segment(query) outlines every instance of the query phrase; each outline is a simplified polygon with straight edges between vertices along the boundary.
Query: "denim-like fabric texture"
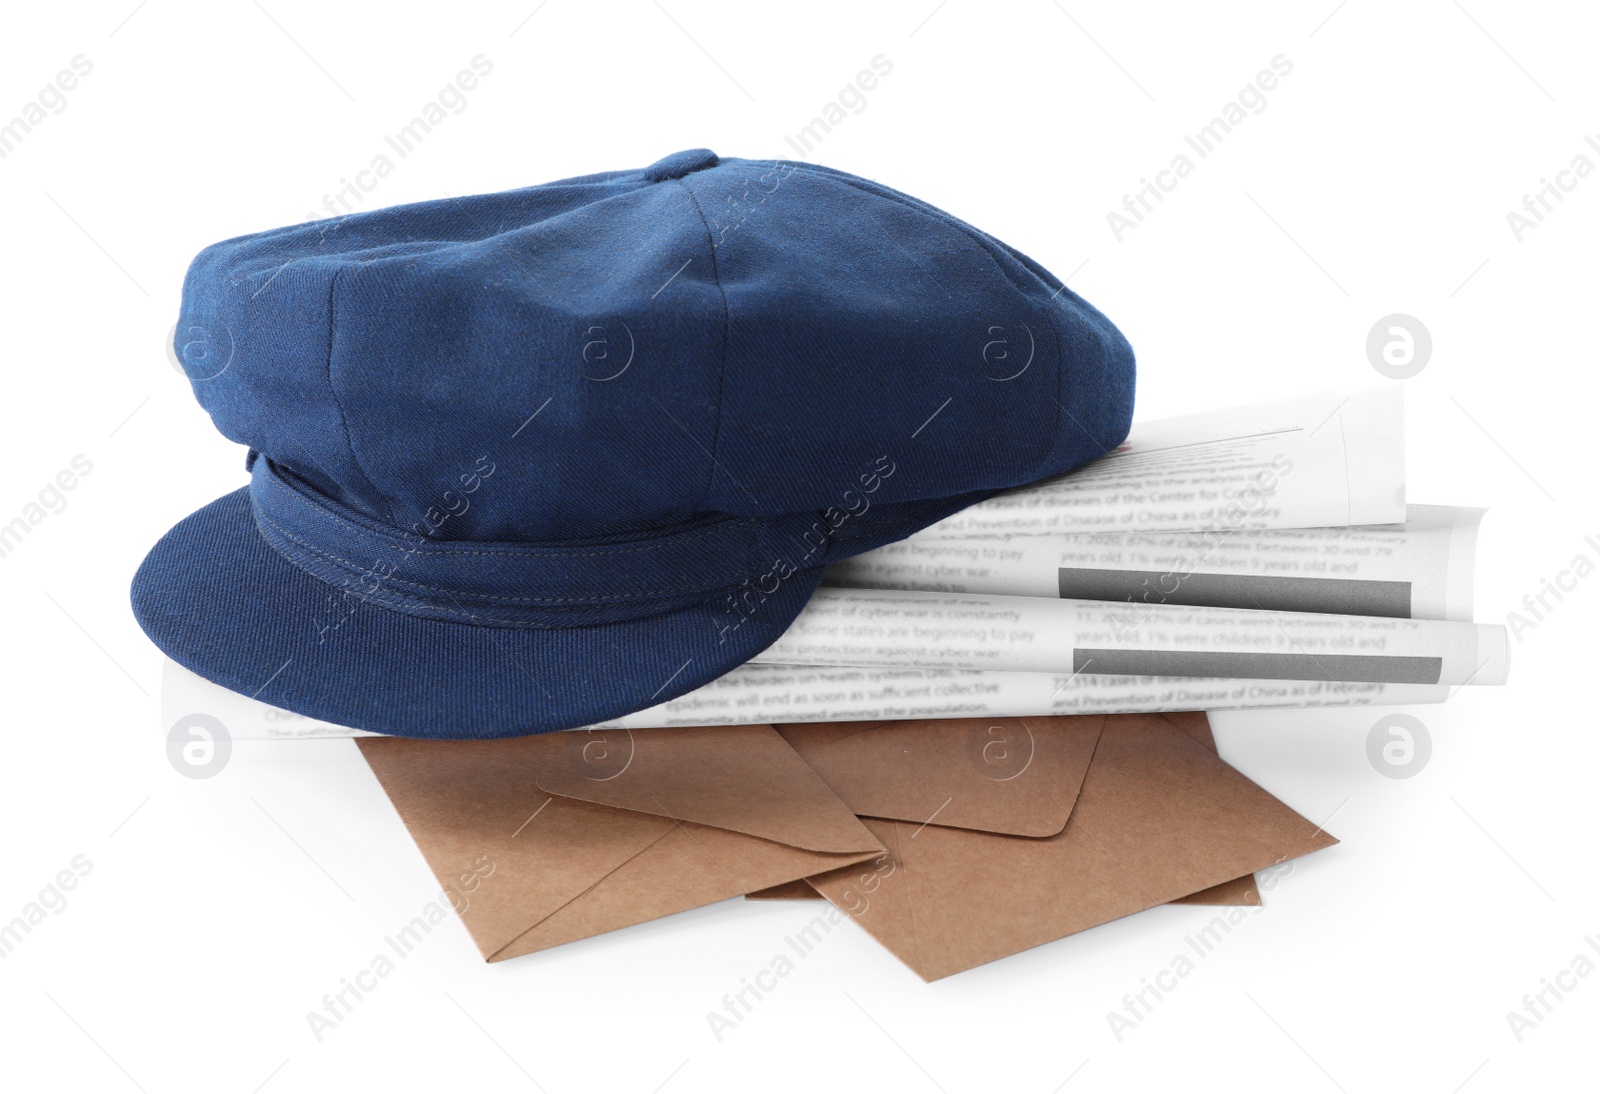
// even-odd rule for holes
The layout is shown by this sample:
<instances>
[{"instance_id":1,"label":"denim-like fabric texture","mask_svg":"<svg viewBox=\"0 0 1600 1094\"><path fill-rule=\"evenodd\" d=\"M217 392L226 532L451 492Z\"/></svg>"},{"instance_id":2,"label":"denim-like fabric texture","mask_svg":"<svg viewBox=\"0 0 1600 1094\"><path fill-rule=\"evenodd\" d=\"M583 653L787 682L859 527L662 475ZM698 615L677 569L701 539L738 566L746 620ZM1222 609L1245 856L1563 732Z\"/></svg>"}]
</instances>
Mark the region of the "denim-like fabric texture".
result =
<instances>
[{"instance_id":1,"label":"denim-like fabric texture","mask_svg":"<svg viewBox=\"0 0 1600 1094\"><path fill-rule=\"evenodd\" d=\"M1116 327L1033 261L946 213L876 183L810 164L730 159L691 149L649 166L495 194L403 206L245 236L206 248L189 269L175 346L197 396L223 434L250 447L251 484L186 518L155 546L133 581L134 610L148 635L175 660L215 682L305 715L363 729L421 737L503 737L583 725L671 698L721 675L772 643L806 603L828 562L893 541L995 492L1062 472L1114 448L1126 437L1134 398L1134 355Z\"/></svg>"}]
</instances>

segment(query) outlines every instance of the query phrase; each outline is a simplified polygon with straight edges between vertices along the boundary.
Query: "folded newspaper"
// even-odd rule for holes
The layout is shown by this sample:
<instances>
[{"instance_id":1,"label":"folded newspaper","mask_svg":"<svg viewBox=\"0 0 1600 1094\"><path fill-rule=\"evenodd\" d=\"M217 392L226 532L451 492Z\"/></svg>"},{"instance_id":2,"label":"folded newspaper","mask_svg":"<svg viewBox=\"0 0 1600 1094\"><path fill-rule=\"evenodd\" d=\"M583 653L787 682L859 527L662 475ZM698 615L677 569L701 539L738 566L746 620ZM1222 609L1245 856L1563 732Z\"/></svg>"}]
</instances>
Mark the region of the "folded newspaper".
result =
<instances>
[{"instance_id":1,"label":"folded newspaper","mask_svg":"<svg viewBox=\"0 0 1600 1094\"><path fill-rule=\"evenodd\" d=\"M1473 569L1477 532L1484 510L1410 504L1401 524L1294 529L1058 535L1019 535L967 539L911 538L832 565L823 584L836 587L990 594L1457 621L1473 619Z\"/></svg>"},{"instance_id":2,"label":"folded newspaper","mask_svg":"<svg viewBox=\"0 0 1600 1094\"><path fill-rule=\"evenodd\" d=\"M1126 442L1107 456L1063 475L1008 492L954 514L917 534L914 539L943 539L1006 534L1070 534L1117 531L1235 531L1243 529L1317 527L1396 523L1406 520L1402 388L1394 387L1345 394L1325 393L1280 402L1134 424Z\"/></svg>"},{"instance_id":3,"label":"folded newspaper","mask_svg":"<svg viewBox=\"0 0 1600 1094\"><path fill-rule=\"evenodd\" d=\"M1438 703L1456 686L1504 684L1509 670L1505 628L1473 623L1473 561L1482 510L1406 504L1401 393L1393 387L1350 394L1327 394L1135 425L1126 445L1081 469L976 504L905 540L834 565L805 611L779 640L743 667L682 696L602 725L608 728L852 720ZM225 710L234 738L279 738L357 735L226 691L169 662L163 686L163 720Z\"/></svg>"}]
</instances>

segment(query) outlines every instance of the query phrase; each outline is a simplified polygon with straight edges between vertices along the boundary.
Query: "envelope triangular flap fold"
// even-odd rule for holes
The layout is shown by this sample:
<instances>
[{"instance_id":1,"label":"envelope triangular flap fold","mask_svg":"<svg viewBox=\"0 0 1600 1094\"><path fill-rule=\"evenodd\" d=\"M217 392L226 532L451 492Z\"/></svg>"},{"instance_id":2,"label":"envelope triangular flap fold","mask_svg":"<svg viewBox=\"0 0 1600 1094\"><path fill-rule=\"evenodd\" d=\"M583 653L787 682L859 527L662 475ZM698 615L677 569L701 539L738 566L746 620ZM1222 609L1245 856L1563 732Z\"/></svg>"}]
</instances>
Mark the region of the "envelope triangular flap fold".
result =
<instances>
[{"instance_id":1,"label":"envelope triangular flap fold","mask_svg":"<svg viewBox=\"0 0 1600 1094\"><path fill-rule=\"evenodd\" d=\"M1338 841L1231 768L1182 729L1158 715L1109 716L1067 828L1046 839L1024 839L957 828L874 820L867 823L891 851L884 859L808 878L809 882L926 980L937 979L1230 880Z\"/></svg>"},{"instance_id":2,"label":"envelope triangular flap fold","mask_svg":"<svg viewBox=\"0 0 1600 1094\"><path fill-rule=\"evenodd\" d=\"M778 727L783 736L857 815L1032 837L1054 836L1066 827L1099 738L1104 715L1015 718L928 719L873 723L785 724Z\"/></svg>"},{"instance_id":3,"label":"envelope triangular flap fold","mask_svg":"<svg viewBox=\"0 0 1600 1094\"><path fill-rule=\"evenodd\" d=\"M1217 752L1214 735L1210 727L1208 715L1203 712L1193 711L1184 712L1161 712L1158 716L1172 724L1203 746L1213 752Z\"/></svg>"},{"instance_id":4,"label":"envelope triangular flap fold","mask_svg":"<svg viewBox=\"0 0 1600 1094\"><path fill-rule=\"evenodd\" d=\"M843 854L883 850L848 807L770 725L733 726L563 732L530 739L543 757L536 785L545 792L565 798L724 829L811 851Z\"/></svg>"},{"instance_id":5,"label":"envelope triangular flap fold","mask_svg":"<svg viewBox=\"0 0 1600 1094\"><path fill-rule=\"evenodd\" d=\"M881 849L845 854L813 851L756 838L726 829L687 822L673 825L659 841L618 867L583 894L533 926L489 959L498 961L732 898L755 890L837 868L846 863L868 866Z\"/></svg>"},{"instance_id":6,"label":"envelope triangular flap fold","mask_svg":"<svg viewBox=\"0 0 1600 1094\"><path fill-rule=\"evenodd\" d=\"M485 958L491 958L532 924L549 916L662 838L674 826L670 820L551 796L535 786L543 758L532 737L486 741L431 741L385 737L358 738L357 744L441 886L455 895L459 916Z\"/></svg>"},{"instance_id":7,"label":"envelope triangular flap fold","mask_svg":"<svg viewBox=\"0 0 1600 1094\"><path fill-rule=\"evenodd\" d=\"M882 728L896 723L892 721L876 720L818 722L777 724L773 726L787 742L804 756L810 749L861 733Z\"/></svg>"},{"instance_id":8,"label":"envelope triangular flap fold","mask_svg":"<svg viewBox=\"0 0 1600 1094\"><path fill-rule=\"evenodd\" d=\"M1320 827L1300 816L1203 747L1178 747L1172 721L1158 714L1123 714L1109 717L1095 759L1094 779L1086 783L1082 804L1093 807L1084 819L1100 846L1115 858L1147 864L1155 874L1197 880L1217 863L1255 861L1250 868L1260 868L1339 842ZM1171 834L1185 828L1191 833L1204 831L1205 840L1190 849L1188 839L1175 840ZM1163 788L1159 796L1147 793L1152 782ZM1204 880L1207 886L1226 879Z\"/></svg>"}]
</instances>

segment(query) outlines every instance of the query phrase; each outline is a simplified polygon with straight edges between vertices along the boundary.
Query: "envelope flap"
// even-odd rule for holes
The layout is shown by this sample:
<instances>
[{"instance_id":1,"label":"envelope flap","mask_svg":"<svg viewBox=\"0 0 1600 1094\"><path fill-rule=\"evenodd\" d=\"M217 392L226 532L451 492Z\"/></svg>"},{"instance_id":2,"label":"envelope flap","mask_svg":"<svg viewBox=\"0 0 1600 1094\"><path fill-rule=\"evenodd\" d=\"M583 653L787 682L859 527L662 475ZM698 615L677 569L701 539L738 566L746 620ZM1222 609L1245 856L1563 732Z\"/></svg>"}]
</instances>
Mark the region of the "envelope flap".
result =
<instances>
[{"instance_id":1,"label":"envelope flap","mask_svg":"<svg viewBox=\"0 0 1600 1094\"><path fill-rule=\"evenodd\" d=\"M1159 715L1115 715L1107 718L1071 820L1061 834L1043 839L1024 839L933 824L922 827L901 821L869 823L889 850L880 860L808 878L809 883L926 979L937 979L1204 889L1338 841L1219 759L1174 722ZM1195 935L1201 957L1215 941L1202 932Z\"/></svg>"},{"instance_id":2,"label":"envelope flap","mask_svg":"<svg viewBox=\"0 0 1600 1094\"><path fill-rule=\"evenodd\" d=\"M1033 837L1053 836L1066 826L1098 741L1104 715L1015 718L930 719L872 723L784 724L778 731L853 811L859 815Z\"/></svg>"},{"instance_id":3,"label":"envelope flap","mask_svg":"<svg viewBox=\"0 0 1600 1094\"><path fill-rule=\"evenodd\" d=\"M738 832L813 851L844 853L882 850L877 841L848 808L770 725L624 730L579 730L530 739L543 758L537 786L549 794Z\"/></svg>"},{"instance_id":4,"label":"envelope flap","mask_svg":"<svg viewBox=\"0 0 1600 1094\"><path fill-rule=\"evenodd\" d=\"M1122 860L1147 862L1154 871L1175 871L1203 861L1222 863L1246 849L1279 851L1266 865L1338 843L1337 839L1272 796L1194 740L1187 731L1159 713L1110 715L1095 761L1095 777L1084 793L1085 822L1105 851ZM1203 857L1183 850L1181 842L1163 835L1185 823L1226 816L1228 825L1210 827ZM1158 784L1163 792L1155 798L1148 791Z\"/></svg>"},{"instance_id":5,"label":"envelope flap","mask_svg":"<svg viewBox=\"0 0 1600 1094\"><path fill-rule=\"evenodd\" d=\"M1188 712L1162 712L1159 716L1172 724L1200 744L1213 752L1217 751L1214 736L1209 724L1209 718L1204 712L1190 711Z\"/></svg>"},{"instance_id":6,"label":"envelope flap","mask_svg":"<svg viewBox=\"0 0 1600 1094\"><path fill-rule=\"evenodd\" d=\"M485 957L491 957L512 940L575 899L672 830L673 825L660 818L550 796L536 785L542 758L533 738L474 741L415 740L390 737L359 738L357 744L454 908Z\"/></svg>"}]
</instances>

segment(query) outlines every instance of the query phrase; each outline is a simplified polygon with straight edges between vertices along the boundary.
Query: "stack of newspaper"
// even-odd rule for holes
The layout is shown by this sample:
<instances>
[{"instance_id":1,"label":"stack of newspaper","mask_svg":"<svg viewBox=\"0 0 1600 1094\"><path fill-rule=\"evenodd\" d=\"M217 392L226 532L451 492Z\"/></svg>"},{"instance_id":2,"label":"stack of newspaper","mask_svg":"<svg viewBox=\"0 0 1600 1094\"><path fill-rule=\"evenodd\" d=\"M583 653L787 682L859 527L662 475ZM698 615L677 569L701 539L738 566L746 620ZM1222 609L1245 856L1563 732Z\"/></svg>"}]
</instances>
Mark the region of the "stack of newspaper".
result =
<instances>
[{"instance_id":1,"label":"stack of newspaper","mask_svg":"<svg viewBox=\"0 0 1600 1094\"><path fill-rule=\"evenodd\" d=\"M618 728L670 726L1425 703L1442 701L1454 686L1505 683L1508 657L1505 629L1471 622L1476 533L1483 510L1406 503L1401 390L1392 387L1353 394L1324 393L1283 402L1136 424L1126 444L1090 465L971 507L905 540L834 565L811 603L781 639L749 664L693 692L605 725Z\"/></svg>"}]
</instances>

